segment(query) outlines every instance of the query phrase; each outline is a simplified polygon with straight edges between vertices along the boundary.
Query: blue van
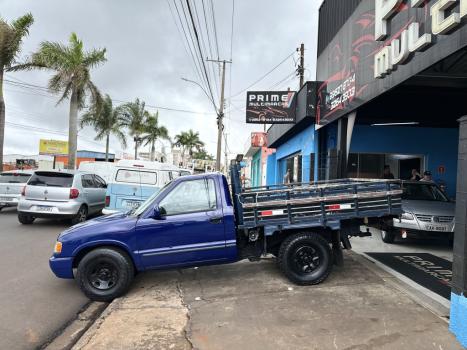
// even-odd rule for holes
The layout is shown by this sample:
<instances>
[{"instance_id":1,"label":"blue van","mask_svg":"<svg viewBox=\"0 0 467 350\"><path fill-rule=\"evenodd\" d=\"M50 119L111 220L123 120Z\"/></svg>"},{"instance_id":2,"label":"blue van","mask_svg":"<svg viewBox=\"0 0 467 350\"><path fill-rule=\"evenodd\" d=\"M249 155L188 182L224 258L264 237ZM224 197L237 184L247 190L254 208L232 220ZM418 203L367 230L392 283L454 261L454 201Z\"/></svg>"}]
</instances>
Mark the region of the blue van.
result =
<instances>
[{"instance_id":1,"label":"blue van","mask_svg":"<svg viewBox=\"0 0 467 350\"><path fill-rule=\"evenodd\" d=\"M172 165L156 162L133 160L121 160L115 164L109 183L108 181L105 203L105 207L102 214L112 214L118 212L123 212L137 208L148 198L173 179L181 176L191 174L188 170L178 168Z\"/></svg>"}]
</instances>

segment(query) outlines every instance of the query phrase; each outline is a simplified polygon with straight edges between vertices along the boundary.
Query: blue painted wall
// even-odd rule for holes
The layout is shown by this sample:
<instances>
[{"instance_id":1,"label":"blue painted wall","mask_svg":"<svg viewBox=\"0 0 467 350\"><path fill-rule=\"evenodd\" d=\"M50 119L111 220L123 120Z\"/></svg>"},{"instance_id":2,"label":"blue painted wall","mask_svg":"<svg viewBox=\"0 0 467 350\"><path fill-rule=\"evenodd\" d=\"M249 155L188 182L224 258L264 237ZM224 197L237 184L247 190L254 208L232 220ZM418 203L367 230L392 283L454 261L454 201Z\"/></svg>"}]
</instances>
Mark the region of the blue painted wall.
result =
<instances>
[{"instance_id":1,"label":"blue painted wall","mask_svg":"<svg viewBox=\"0 0 467 350\"><path fill-rule=\"evenodd\" d=\"M456 189L457 161L458 145L458 129L433 128L411 127L376 127L359 125L355 125L350 148L350 152L355 153L385 153L425 155L425 168L433 173L433 177L435 181L444 181L447 185L448 195L454 197ZM446 172L441 175L437 173L437 169L441 165L445 166Z\"/></svg>"},{"instance_id":2,"label":"blue painted wall","mask_svg":"<svg viewBox=\"0 0 467 350\"><path fill-rule=\"evenodd\" d=\"M251 174L251 186L253 187L257 187L261 186L262 167L261 166L261 148L260 150L254 154L254 155L252 159Z\"/></svg>"},{"instance_id":3,"label":"blue painted wall","mask_svg":"<svg viewBox=\"0 0 467 350\"><path fill-rule=\"evenodd\" d=\"M267 184L270 185L282 183L286 170L286 158L297 153L301 153L302 157L302 181L306 182L310 181L310 155L315 152L315 129L313 124L304 129L298 134L281 145L276 148L276 153L268 157L267 176Z\"/></svg>"},{"instance_id":4,"label":"blue painted wall","mask_svg":"<svg viewBox=\"0 0 467 350\"><path fill-rule=\"evenodd\" d=\"M451 332L453 332L457 337L460 343L467 349L467 298L458 295L452 292L451 299L450 327Z\"/></svg>"}]
</instances>

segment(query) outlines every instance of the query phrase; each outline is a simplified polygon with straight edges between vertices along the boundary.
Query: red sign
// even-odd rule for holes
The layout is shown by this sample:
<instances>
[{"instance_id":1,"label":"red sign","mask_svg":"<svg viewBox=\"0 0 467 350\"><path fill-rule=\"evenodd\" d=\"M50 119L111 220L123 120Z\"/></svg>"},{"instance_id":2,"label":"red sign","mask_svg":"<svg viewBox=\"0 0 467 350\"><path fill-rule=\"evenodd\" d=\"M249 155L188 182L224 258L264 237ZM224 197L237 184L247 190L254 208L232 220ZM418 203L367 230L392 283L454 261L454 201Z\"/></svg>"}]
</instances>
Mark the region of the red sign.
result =
<instances>
[{"instance_id":1,"label":"red sign","mask_svg":"<svg viewBox=\"0 0 467 350\"><path fill-rule=\"evenodd\" d=\"M440 165L438 168L438 174L443 175L441 174L445 174L446 170L445 166L444 165Z\"/></svg>"},{"instance_id":2,"label":"red sign","mask_svg":"<svg viewBox=\"0 0 467 350\"><path fill-rule=\"evenodd\" d=\"M254 147L267 147L267 133L263 132L253 132L251 135L251 146Z\"/></svg>"}]
</instances>

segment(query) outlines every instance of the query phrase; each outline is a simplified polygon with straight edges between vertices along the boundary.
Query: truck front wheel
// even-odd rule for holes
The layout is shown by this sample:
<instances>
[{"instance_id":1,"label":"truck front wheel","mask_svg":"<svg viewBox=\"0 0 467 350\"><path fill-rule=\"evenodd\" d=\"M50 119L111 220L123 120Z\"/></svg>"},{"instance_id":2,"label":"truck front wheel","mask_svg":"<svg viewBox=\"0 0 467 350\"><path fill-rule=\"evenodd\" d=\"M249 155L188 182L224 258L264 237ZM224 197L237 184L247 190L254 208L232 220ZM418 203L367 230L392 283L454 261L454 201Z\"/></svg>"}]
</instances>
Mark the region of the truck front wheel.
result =
<instances>
[{"instance_id":1,"label":"truck front wheel","mask_svg":"<svg viewBox=\"0 0 467 350\"><path fill-rule=\"evenodd\" d=\"M77 271L77 281L81 289L88 298L94 301L100 301L109 302L116 298L125 294L131 285L134 275L133 263L126 253L114 248L99 248L87 253L79 263Z\"/></svg>"},{"instance_id":2,"label":"truck front wheel","mask_svg":"<svg viewBox=\"0 0 467 350\"><path fill-rule=\"evenodd\" d=\"M292 282L299 285L314 285L323 282L329 275L332 269L333 264L332 253L329 243L322 237L317 234L311 233L299 233L291 236L284 240L279 250L278 263L280 268L286 277Z\"/></svg>"}]
</instances>

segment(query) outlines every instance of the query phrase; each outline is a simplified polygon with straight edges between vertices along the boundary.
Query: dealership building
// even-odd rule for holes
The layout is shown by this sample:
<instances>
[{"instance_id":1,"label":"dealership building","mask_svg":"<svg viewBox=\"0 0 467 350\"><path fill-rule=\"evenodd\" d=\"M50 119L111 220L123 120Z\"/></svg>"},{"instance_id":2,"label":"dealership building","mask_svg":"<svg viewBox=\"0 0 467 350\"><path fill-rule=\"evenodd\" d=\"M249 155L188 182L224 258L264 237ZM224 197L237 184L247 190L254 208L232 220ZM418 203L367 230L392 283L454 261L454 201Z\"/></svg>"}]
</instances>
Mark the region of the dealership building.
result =
<instances>
[{"instance_id":1,"label":"dealership building","mask_svg":"<svg viewBox=\"0 0 467 350\"><path fill-rule=\"evenodd\" d=\"M277 150L267 158L266 184L280 184L289 169L294 182L304 182L348 177L381 178L387 164L396 178L410 179L412 170L432 172L434 181L444 186L449 197L456 198L457 208L451 304L451 329L462 343L467 347L467 249L466 228L467 194L467 120L461 118L467 114L467 0L325 0L320 8L316 81L306 83L296 95L296 124L275 124L268 131L268 147Z\"/></svg>"}]
</instances>

